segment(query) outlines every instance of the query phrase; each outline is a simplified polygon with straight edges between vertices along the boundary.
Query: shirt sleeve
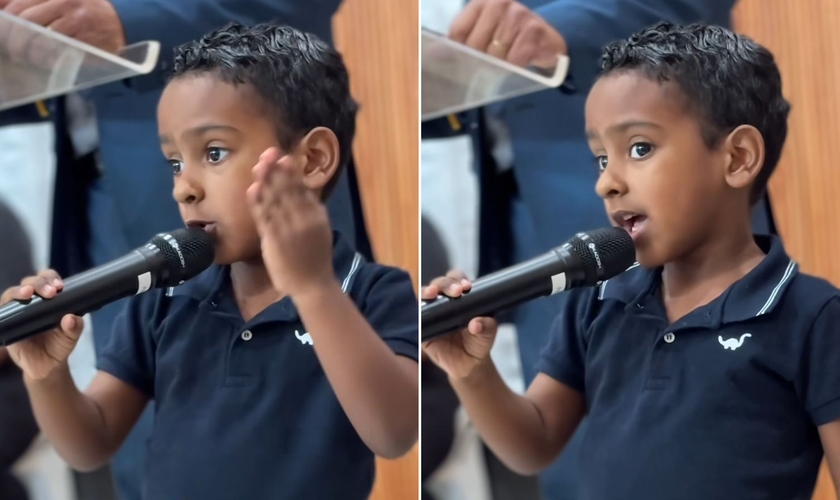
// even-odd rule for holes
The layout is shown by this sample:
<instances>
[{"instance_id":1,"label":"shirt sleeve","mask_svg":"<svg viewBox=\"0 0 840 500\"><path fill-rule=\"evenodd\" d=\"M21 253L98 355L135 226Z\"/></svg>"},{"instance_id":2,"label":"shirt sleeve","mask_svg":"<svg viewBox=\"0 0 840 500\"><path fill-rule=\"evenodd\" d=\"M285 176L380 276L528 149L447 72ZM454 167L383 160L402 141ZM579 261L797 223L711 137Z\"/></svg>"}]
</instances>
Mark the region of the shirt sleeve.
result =
<instances>
[{"instance_id":1,"label":"shirt sleeve","mask_svg":"<svg viewBox=\"0 0 840 500\"><path fill-rule=\"evenodd\" d=\"M554 0L534 10L538 14L556 29L566 40L570 61L570 73L578 90L587 92L599 70L599 63L603 47L613 41L626 38L637 31L663 20L683 24L694 22L709 22L726 17L736 0Z\"/></svg>"},{"instance_id":2,"label":"shirt sleeve","mask_svg":"<svg viewBox=\"0 0 840 500\"><path fill-rule=\"evenodd\" d=\"M586 331L585 320L585 311L586 305L593 297L591 291L583 289L568 292L569 296L565 298L560 312L553 324L548 336L548 341L541 353L540 359L537 363L537 371L543 373L560 382L582 393L585 387L585 367L586 345L584 335Z\"/></svg>"},{"instance_id":3,"label":"shirt sleeve","mask_svg":"<svg viewBox=\"0 0 840 500\"><path fill-rule=\"evenodd\" d=\"M840 328L840 297L835 297L825 304L816 319L807 337L802 356L796 382L797 391L812 419L817 427L840 418Z\"/></svg>"},{"instance_id":4,"label":"shirt sleeve","mask_svg":"<svg viewBox=\"0 0 840 500\"><path fill-rule=\"evenodd\" d=\"M123 26L128 44L149 40L160 42L160 56L157 68L152 75L141 76L127 80L127 84L141 88L162 86L163 77L170 69L174 48L186 42L198 39L205 34L234 21L247 25L275 20L304 31L317 34L329 43L330 21L340 2L336 0L316 0L308 2L293 0L245 0L229 1L205 0L110 0Z\"/></svg>"},{"instance_id":5,"label":"shirt sleeve","mask_svg":"<svg viewBox=\"0 0 840 500\"><path fill-rule=\"evenodd\" d=\"M401 270L393 268L385 268L373 281L366 293L362 309L363 314L371 326L390 348L395 353L417 361L419 356L419 345L418 312L419 306L411 279L407 273Z\"/></svg>"},{"instance_id":6,"label":"shirt sleeve","mask_svg":"<svg viewBox=\"0 0 840 500\"><path fill-rule=\"evenodd\" d=\"M101 352L97 353L97 368L101 371L108 373L134 387L154 399L155 347L153 333L155 326L155 306L157 291L133 297L126 300L122 310L116 318L107 343Z\"/></svg>"}]
</instances>

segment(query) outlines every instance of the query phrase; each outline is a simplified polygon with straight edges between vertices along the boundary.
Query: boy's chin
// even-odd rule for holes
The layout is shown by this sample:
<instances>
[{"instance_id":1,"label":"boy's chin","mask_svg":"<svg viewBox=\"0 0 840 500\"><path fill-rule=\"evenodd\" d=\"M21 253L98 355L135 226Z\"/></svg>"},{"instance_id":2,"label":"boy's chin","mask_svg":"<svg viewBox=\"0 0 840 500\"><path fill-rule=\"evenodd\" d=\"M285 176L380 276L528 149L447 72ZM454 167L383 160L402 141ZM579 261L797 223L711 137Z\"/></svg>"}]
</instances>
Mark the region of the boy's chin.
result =
<instances>
[{"instance_id":1,"label":"boy's chin","mask_svg":"<svg viewBox=\"0 0 840 500\"><path fill-rule=\"evenodd\" d=\"M216 256L213 261L213 265L220 266L227 266L231 264L232 264L232 262L228 260L230 259L221 258L218 256Z\"/></svg>"},{"instance_id":2,"label":"boy's chin","mask_svg":"<svg viewBox=\"0 0 840 500\"><path fill-rule=\"evenodd\" d=\"M637 248L636 253L636 260L640 266L649 269L655 269L664 266L667 261L662 254L649 247L647 248Z\"/></svg>"},{"instance_id":3,"label":"boy's chin","mask_svg":"<svg viewBox=\"0 0 840 500\"><path fill-rule=\"evenodd\" d=\"M234 254L228 249L216 242L214 246L215 253L214 258L213 264L219 266L226 266L232 264L238 260Z\"/></svg>"},{"instance_id":4,"label":"boy's chin","mask_svg":"<svg viewBox=\"0 0 840 500\"><path fill-rule=\"evenodd\" d=\"M213 264L219 266L229 266L237 262L242 262L240 261L246 260L233 255L221 254L217 254L214 260Z\"/></svg>"},{"instance_id":5,"label":"boy's chin","mask_svg":"<svg viewBox=\"0 0 840 500\"><path fill-rule=\"evenodd\" d=\"M214 265L225 266L229 266L237 262L251 263L260 262L262 258L261 252L259 248L254 251L250 251L246 249L236 248L228 248L217 244L215 248L216 251L214 261Z\"/></svg>"}]
</instances>

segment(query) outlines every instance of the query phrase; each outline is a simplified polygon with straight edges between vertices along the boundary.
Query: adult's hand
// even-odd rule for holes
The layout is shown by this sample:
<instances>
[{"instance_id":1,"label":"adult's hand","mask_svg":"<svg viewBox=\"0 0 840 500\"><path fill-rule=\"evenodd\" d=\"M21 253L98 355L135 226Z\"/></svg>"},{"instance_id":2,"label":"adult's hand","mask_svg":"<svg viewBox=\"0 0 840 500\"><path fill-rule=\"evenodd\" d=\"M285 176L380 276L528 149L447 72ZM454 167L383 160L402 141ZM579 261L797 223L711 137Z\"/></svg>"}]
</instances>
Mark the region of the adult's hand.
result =
<instances>
[{"instance_id":1,"label":"adult's hand","mask_svg":"<svg viewBox=\"0 0 840 500\"><path fill-rule=\"evenodd\" d=\"M514 0L471 0L453 22L450 28L449 38L468 46L519 66L533 65L538 67L552 69L556 66L558 55L567 55L567 45L562 35L541 17L522 4Z\"/></svg>"},{"instance_id":2,"label":"adult's hand","mask_svg":"<svg viewBox=\"0 0 840 500\"><path fill-rule=\"evenodd\" d=\"M115 9L108 0L0 0L0 6L5 12L48 28L52 30L113 53L121 49L126 43L124 29Z\"/></svg>"}]
</instances>

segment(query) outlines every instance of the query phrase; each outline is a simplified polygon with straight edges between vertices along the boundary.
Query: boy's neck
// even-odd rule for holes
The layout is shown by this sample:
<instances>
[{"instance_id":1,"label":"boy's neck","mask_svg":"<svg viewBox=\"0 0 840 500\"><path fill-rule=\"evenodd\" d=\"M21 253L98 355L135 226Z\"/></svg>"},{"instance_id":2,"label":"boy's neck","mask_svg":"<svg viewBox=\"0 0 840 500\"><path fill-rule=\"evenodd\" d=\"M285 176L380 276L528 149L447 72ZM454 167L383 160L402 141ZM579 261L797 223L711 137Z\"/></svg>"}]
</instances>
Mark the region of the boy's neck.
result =
<instances>
[{"instance_id":1,"label":"boy's neck","mask_svg":"<svg viewBox=\"0 0 840 500\"><path fill-rule=\"evenodd\" d=\"M734 283L745 276L761 262L765 255L756 243L750 230L742 230L723 237L710 240L683 259L665 264L662 274L662 295L669 318L672 322L698 307L709 303L719 296Z\"/></svg>"},{"instance_id":2,"label":"boy's neck","mask_svg":"<svg viewBox=\"0 0 840 500\"><path fill-rule=\"evenodd\" d=\"M250 261L242 261L231 264L230 278L235 299L244 319L248 321L270 305L282 299L286 295L274 287L262 259L257 259Z\"/></svg>"}]
</instances>

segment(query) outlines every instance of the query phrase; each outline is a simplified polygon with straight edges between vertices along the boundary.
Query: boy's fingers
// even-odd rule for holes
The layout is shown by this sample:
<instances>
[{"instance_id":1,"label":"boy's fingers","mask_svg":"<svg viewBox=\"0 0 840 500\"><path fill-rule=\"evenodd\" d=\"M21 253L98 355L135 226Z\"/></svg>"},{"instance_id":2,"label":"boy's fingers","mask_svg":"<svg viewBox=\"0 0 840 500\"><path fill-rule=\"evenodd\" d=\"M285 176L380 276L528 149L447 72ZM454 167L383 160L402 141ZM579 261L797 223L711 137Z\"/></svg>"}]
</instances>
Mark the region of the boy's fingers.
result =
<instances>
[{"instance_id":1,"label":"boy's fingers","mask_svg":"<svg viewBox=\"0 0 840 500\"><path fill-rule=\"evenodd\" d=\"M39 276L31 276L33 277L28 277L21 281L21 286L31 286L38 295L44 298L52 298L57 292L56 288L49 284L47 280Z\"/></svg>"},{"instance_id":2,"label":"boy's fingers","mask_svg":"<svg viewBox=\"0 0 840 500\"><path fill-rule=\"evenodd\" d=\"M276 147L270 147L261 154L259 158L260 162L264 162L267 164L273 164L277 162L281 159L280 149Z\"/></svg>"},{"instance_id":3,"label":"boy's fingers","mask_svg":"<svg viewBox=\"0 0 840 500\"><path fill-rule=\"evenodd\" d=\"M253 179L256 182L260 182L264 180L266 176L268 164L260 160L252 169Z\"/></svg>"},{"instance_id":4,"label":"boy's fingers","mask_svg":"<svg viewBox=\"0 0 840 500\"><path fill-rule=\"evenodd\" d=\"M452 278L448 277L440 277L433 280L430 286L436 286L441 294L451 297L459 297L463 292L463 287L459 282Z\"/></svg>"},{"instance_id":5,"label":"boy's fingers","mask_svg":"<svg viewBox=\"0 0 840 500\"><path fill-rule=\"evenodd\" d=\"M76 326L76 321L73 315L68 314L63 316L60 322L60 326L63 331L67 333L71 333L75 330Z\"/></svg>"},{"instance_id":6,"label":"boy's fingers","mask_svg":"<svg viewBox=\"0 0 840 500\"><path fill-rule=\"evenodd\" d=\"M253 182L249 187L246 192L246 198L250 204L253 210L254 209L258 208L261 201L261 186L259 182Z\"/></svg>"},{"instance_id":7,"label":"boy's fingers","mask_svg":"<svg viewBox=\"0 0 840 500\"><path fill-rule=\"evenodd\" d=\"M78 338L84 327L84 322L83 318L68 313L67 315L63 316L60 325L63 332L73 338Z\"/></svg>"},{"instance_id":8,"label":"boy's fingers","mask_svg":"<svg viewBox=\"0 0 840 500\"><path fill-rule=\"evenodd\" d=\"M30 286L14 286L16 287L11 287L5 290L0 298L0 304L4 304L12 300L27 300L31 299L34 292L34 288Z\"/></svg>"},{"instance_id":9,"label":"boy's fingers","mask_svg":"<svg viewBox=\"0 0 840 500\"><path fill-rule=\"evenodd\" d=\"M262 235L264 226L268 221L271 213L265 209L262 198L262 185L258 183L253 183L246 192L246 196L247 202L251 211L251 216L255 223L258 234Z\"/></svg>"},{"instance_id":10,"label":"boy's fingers","mask_svg":"<svg viewBox=\"0 0 840 500\"><path fill-rule=\"evenodd\" d=\"M283 157L279 158L273 162L280 169L294 169L295 165L295 158L291 155L284 155Z\"/></svg>"},{"instance_id":11,"label":"boy's fingers","mask_svg":"<svg viewBox=\"0 0 840 500\"><path fill-rule=\"evenodd\" d=\"M421 297L425 300L429 300L434 299L440 294L440 290L438 286L432 284L428 286L421 289Z\"/></svg>"},{"instance_id":12,"label":"boy's fingers","mask_svg":"<svg viewBox=\"0 0 840 500\"><path fill-rule=\"evenodd\" d=\"M22 286L13 288L11 295L12 299L21 300L28 300L32 298L35 294L35 288L29 285Z\"/></svg>"},{"instance_id":13,"label":"boy's fingers","mask_svg":"<svg viewBox=\"0 0 840 500\"><path fill-rule=\"evenodd\" d=\"M468 279L467 275L462 271L458 269L452 269L447 272L445 276L451 278L458 280L463 279Z\"/></svg>"},{"instance_id":14,"label":"boy's fingers","mask_svg":"<svg viewBox=\"0 0 840 500\"><path fill-rule=\"evenodd\" d=\"M260 156L257 164L252 170L255 180L264 180L270 175L272 168L280 158L280 154L279 149L275 147L272 147L265 150Z\"/></svg>"},{"instance_id":15,"label":"boy's fingers","mask_svg":"<svg viewBox=\"0 0 840 500\"><path fill-rule=\"evenodd\" d=\"M281 203L285 201L299 201L305 198L307 190L303 182L303 178L302 174L291 162L291 160L287 160L286 156L276 165L272 180L278 192L278 196Z\"/></svg>"},{"instance_id":16,"label":"boy's fingers","mask_svg":"<svg viewBox=\"0 0 840 500\"><path fill-rule=\"evenodd\" d=\"M468 326L468 331L472 334L476 335L490 333L496 328L496 323L493 318L485 317L481 317L477 318L473 318L470 322Z\"/></svg>"},{"instance_id":17,"label":"boy's fingers","mask_svg":"<svg viewBox=\"0 0 840 500\"><path fill-rule=\"evenodd\" d=\"M455 283L456 281L448 277L444 276L442 277L438 277L433 279L429 286L435 286L439 289L442 290L451 284Z\"/></svg>"},{"instance_id":18,"label":"boy's fingers","mask_svg":"<svg viewBox=\"0 0 840 500\"><path fill-rule=\"evenodd\" d=\"M276 204L296 207L302 204L320 204L319 198L307 188L303 180L303 172L296 164L296 158L290 154L278 158L279 151L272 152L268 149L261 157L260 162L253 168L255 180L261 183L260 195L258 197L258 201L263 204L272 205Z\"/></svg>"},{"instance_id":19,"label":"boy's fingers","mask_svg":"<svg viewBox=\"0 0 840 500\"><path fill-rule=\"evenodd\" d=\"M268 181L272 179L280 171L294 166L294 158L290 155L285 155L281 157L279 151L275 148L270 148L261 155L259 160L253 171L259 180Z\"/></svg>"},{"instance_id":20,"label":"boy's fingers","mask_svg":"<svg viewBox=\"0 0 840 500\"><path fill-rule=\"evenodd\" d=\"M38 276L45 279L50 285L57 289L61 289L63 286L63 281L60 276L55 270L51 269L46 269L39 272Z\"/></svg>"},{"instance_id":21,"label":"boy's fingers","mask_svg":"<svg viewBox=\"0 0 840 500\"><path fill-rule=\"evenodd\" d=\"M454 281L459 283L466 291L471 287L471 281L467 275L462 271L457 269L453 269L447 272L446 276Z\"/></svg>"}]
</instances>

